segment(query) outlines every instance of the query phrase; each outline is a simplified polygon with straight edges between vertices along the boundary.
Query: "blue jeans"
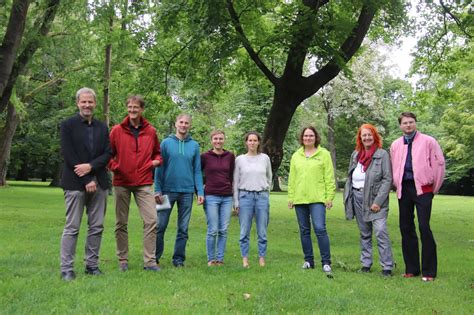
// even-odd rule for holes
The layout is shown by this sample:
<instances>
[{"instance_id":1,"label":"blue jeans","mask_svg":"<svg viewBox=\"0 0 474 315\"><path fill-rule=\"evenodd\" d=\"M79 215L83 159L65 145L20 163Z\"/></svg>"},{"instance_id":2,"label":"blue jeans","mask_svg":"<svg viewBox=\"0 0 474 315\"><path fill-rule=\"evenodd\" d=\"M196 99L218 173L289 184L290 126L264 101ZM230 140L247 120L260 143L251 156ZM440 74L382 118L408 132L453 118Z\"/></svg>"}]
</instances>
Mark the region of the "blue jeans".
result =
<instances>
[{"instance_id":1,"label":"blue jeans","mask_svg":"<svg viewBox=\"0 0 474 315\"><path fill-rule=\"evenodd\" d=\"M178 214L177 221L177 232L175 246L172 261L175 266L185 262L185 251L188 238L188 228L191 214L193 199L193 193L163 192L163 195L168 195L171 207L172 208L168 209L157 211L157 227L156 250L156 259L158 263L164 251L164 235L169 222L170 215L175 203L177 203Z\"/></svg>"},{"instance_id":2,"label":"blue jeans","mask_svg":"<svg viewBox=\"0 0 474 315\"><path fill-rule=\"evenodd\" d=\"M221 262L223 261L227 238L227 229L230 221L232 202L232 196L228 196L206 195L204 204L207 220L207 235L206 244L208 261L216 260Z\"/></svg>"},{"instance_id":3,"label":"blue jeans","mask_svg":"<svg viewBox=\"0 0 474 315\"><path fill-rule=\"evenodd\" d=\"M313 225L314 231L317 237L321 259L322 264L331 264L330 243L326 228L326 209L324 203L312 203L310 204L301 204L295 205L297 220L299 225L301 242L305 261L307 261L311 264L314 264L314 259L311 232L311 220Z\"/></svg>"},{"instance_id":4,"label":"blue jeans","mask_svg":"<svg viewBox=\"0 0 474 315\"><path fill-rule=\"evenodd\" d=\"M259 192L250 192L241 190L239 193L239 220L241 229L240 234L240 248L242 257L248 257L249 249L249 239L253 218L255 215L257 228L258 244L258 251L259 257L266 257L267 239L267 228L269 221L269 194L267 191Z\"/></svg>"}]
</instances>

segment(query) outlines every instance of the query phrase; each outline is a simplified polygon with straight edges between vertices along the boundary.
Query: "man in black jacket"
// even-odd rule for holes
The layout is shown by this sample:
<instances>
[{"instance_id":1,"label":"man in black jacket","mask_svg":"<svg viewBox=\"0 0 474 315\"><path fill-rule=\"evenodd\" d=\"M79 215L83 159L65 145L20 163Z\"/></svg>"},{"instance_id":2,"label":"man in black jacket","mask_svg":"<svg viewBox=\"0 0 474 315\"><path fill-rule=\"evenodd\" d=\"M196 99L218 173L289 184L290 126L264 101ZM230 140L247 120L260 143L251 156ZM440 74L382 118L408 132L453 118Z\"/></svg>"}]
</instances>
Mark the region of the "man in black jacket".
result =
<instances>
[{"instance_id":1,"label":"man in black jacket","mask_svg":"<svg viewBox=\"0 0 474 315\"><path fill-rule=\"evenodd\" d=\"M61 183L64 192L66 208L66 221L61 242L61 278L66 281L75 280L75 274L73 269L78 233L85 206L88 219L88 233L85 248L86 274L93 275L103 274L98 267L99 254L106 204L108 184L106 167L111 155L107 125L93 118L93 112L96 106L96 96L94 90L87 88L82 88L76 92L76 103L79 110L78 114L62 122L60 130L62 154L64 158L64 166Z\"/></svg>"}]
</instances>

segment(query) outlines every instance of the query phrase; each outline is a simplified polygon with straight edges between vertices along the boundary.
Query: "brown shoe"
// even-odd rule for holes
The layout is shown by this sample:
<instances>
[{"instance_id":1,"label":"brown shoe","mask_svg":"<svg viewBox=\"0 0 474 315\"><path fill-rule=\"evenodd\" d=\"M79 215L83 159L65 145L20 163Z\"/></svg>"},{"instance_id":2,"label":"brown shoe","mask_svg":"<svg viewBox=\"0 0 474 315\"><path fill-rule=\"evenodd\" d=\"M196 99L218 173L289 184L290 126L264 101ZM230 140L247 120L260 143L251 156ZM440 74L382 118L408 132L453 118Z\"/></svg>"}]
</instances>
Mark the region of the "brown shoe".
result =
<instances>
[{"instance_id":1,"label":"brown shoe","mask_svg":"<svg viewBox=\"0 0 474 315\"><path fill-rule=\"evenodd\" d=\"M216 261L215 260L211 260L207 262L207 264L209 267L214 266L216 265Z\"/></svg>"},{"instance_id":2,"label":"brown shoe","mask_svg":"<svg viewBox=\"0 0 474 315\"><path fill-rule=\"evenodd\" d=\"M222 261L216 261L215 264L217 266L223 266L224 264L224 262Z\"/></svg>"}]
</instances>

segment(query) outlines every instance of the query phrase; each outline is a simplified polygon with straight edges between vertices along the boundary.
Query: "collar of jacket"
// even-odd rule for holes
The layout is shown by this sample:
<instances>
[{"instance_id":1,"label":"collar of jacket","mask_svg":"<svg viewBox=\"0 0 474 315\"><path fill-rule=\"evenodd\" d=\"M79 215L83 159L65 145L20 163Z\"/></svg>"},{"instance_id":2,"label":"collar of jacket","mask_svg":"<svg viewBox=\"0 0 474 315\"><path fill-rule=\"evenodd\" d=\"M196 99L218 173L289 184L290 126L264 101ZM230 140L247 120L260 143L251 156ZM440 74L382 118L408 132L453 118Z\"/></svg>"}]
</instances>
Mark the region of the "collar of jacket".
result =
<instances>
[{"instance_id":1,"label":"collar of jacket","mask_svg":"<svg viewBox=\"0 0 474 315\"><path fill-rule=\"evenodd\" d=\"M319 145L316 150L315 153L314 153L310 156L307 158L311 158L316 156L319 155L322 150L322 147ZM296 152L300 155L305 157L306 159L306 156L304 150L304 146L301 146Z\"/></svg>"},{"instance_id":2,"label":"collar of jacket","mask_svg":"<svg viewBox=\"0 0 474 315\"><path fill-rule=\"evenodd\" d=\"M130 127L130 117L128 116L126 116L120 124L121 128L122 128L128 132L130 132L131 134ZM149 123L145 118L141 117L140 118L141 126L141 130L145 129L149 124Z\"/></svg>"},{"instance_id":3,"label":"collar of jacket","mask_svg":"<svg viewBox=\"0 0 474 315\"><path fill-rule=\"evenodd\" d=\"M376 158L377 159L382 157L382 149L380 148L378 148L374 153L372 157L372 159ZM358 160L357 162L357 157L359 153L359 151L354 151L353 157L352 157L354 162L355 161L357 165Z\"/></svg>"}]
</instances>

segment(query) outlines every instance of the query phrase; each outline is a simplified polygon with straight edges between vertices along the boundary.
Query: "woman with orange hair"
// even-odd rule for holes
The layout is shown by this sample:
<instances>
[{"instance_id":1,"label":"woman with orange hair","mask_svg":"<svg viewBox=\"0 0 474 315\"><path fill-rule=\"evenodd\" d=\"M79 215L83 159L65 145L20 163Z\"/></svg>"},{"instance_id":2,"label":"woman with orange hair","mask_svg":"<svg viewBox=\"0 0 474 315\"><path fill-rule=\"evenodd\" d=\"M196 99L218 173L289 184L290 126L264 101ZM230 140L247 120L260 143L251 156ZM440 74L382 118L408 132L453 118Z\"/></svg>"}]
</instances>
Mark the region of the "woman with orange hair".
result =
<instances>
[{"instance_id":1,"label":"woman with orange hair","mask_svg":"<svg viewBox=\"0 0 474 315\"><path fill-rule=\"evenodd\" d=\"M372 264L372 233L374 229L376 236L383 277L390 277L394 266L390 240L387 228L387 220L389 207L389 195L392 179L389 154L382 147L382 139L375 126L368 124L363 124L358 131L356 139L356 147L351 156L344 192L344 200L346 219L351 220L356 217L360 233L360 244L361 250L360 261L362 265L360 272L370 272Z\"/></svg>"}]
</instances>

